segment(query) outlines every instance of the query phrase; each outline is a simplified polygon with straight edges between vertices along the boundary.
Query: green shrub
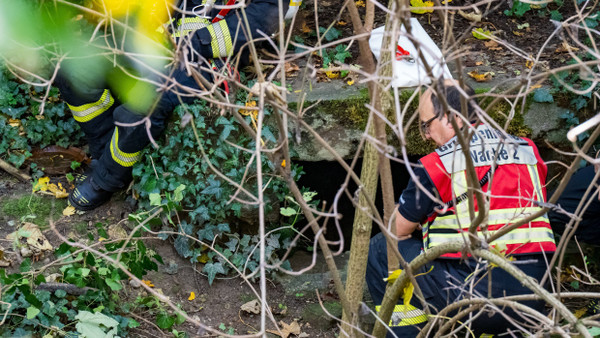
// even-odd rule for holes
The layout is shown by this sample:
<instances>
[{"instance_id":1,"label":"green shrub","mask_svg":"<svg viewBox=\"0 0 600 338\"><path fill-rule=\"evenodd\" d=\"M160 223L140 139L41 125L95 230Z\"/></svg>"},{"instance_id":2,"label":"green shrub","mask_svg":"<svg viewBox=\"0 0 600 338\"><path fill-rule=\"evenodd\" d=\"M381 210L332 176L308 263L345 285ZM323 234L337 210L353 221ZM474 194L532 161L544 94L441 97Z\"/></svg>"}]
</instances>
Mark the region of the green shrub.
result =
<instances>
[{"instance_id":1,"label":"green shrub","mask_svg":"<svg viewBox=\"0 0 600 338\"><path fill-rule=\"evenodd\" d=\"M176 114L181 121L188 112L192 116L201 147L199 146L191 126L182 127L179 123L171 123L159 149L145 149L142 160L132 168L135 179L134 190L139 196L140 213L130 217L141 221L148 211L160 206L166 210L163 230L179 232L176 236L164 235L162 239L172 238L177 252L194 263L200 262L205 263L203 270L211 283L217 274L227 274L235 267L252 271L258 267L259 253L256 247L259 240L257 235L253 235L244 225L258 219L257 206L242 203L253 199L234 186L215 173L207 161L229 179L241 185L252 194L257 195L256 160L253 156L254 142L233 118L216 114L204 103L177 107ZM283 180L276 175L274 167L266 157L262 155L263 188L265 199L265 213L275 216L268 229L279 226L279 202L284 200L287 194L287 188ZM267 263L278 262L277 251L288 246L291 235L290 231L272 233L267 238ZM264 126L262 134L265 142L272 145L276 140L269 126ZM208 251L190 236L209 245L214 242L216 251ZM301 169L294 168L295 175L297 179ZM251 220L246 223L239 218ZM173 218L177 211L178 219ZM247 217L251 214L257 217Z\"/></svg>"}]
</instances>

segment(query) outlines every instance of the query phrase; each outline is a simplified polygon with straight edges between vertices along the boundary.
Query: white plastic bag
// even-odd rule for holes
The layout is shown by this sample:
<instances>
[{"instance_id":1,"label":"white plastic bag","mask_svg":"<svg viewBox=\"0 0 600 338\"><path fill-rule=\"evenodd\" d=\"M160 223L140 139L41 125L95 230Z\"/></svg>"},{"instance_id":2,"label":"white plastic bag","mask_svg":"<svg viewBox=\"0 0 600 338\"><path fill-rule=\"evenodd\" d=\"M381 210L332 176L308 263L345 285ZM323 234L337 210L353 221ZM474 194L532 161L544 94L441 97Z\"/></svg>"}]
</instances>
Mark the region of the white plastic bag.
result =
<instances>
[{"instance_id":1,"label":"white plastic bag","mask_svg":"<svg viewBox=\"0 0 600 338\"><path fill-rule=\"evenodd\" d=\"M409 52L411 56L415 59L415 63L411 63L405 60L397 60L393 58L393 72L392 87L411 87L429 84L433 81L427 74L425 68L420 59L416 48L407 36L404 26L402 26L398 43L400 47ZM432 74L435 79L443 78L451 80L452 76L445 62L442 54L440 50L422 27L417 19L411 17L411 32L415 39L420 42L420 47L428 65L432 68ZM380 52L384 34L384 27L380 27L372 31L369 43L371 49L378 61L380 58Z\"/></svg>"}]
</instances>

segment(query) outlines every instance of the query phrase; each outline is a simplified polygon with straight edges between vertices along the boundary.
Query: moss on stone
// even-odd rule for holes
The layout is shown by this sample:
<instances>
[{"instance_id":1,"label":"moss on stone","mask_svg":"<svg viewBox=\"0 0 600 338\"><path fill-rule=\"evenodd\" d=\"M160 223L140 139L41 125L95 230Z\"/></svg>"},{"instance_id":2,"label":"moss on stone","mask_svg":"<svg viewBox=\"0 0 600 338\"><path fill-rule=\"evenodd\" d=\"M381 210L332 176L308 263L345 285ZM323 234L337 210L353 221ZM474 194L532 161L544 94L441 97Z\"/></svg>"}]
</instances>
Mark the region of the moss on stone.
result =
<instances>
[{"instance_id":1,"label":"moss on stone","mask_svg":"<svg viewBox=\"0 0 600 338\"><path fill-rule=\"evenodd\" d=\"M522 112L521 111L527 112L528 111L532 101L532 95L529 95L525 101L525 106L523 110L523 100L519 99L515 106L515 113L508 125L506 132L512 135L523 137L529 137L532 133L532 129L525 124ZM508 112L510 112L511 106L509 103L504 100L500 100L492 107L487 107L493 100L492 96L481 100L479 104L488 114L491 118L504 128L508 119ZM484 89L480 89L475 91L478 94L488 92Z\"/></svg>"},{"instance_id":2,"label":"moss on stone","mask_svg":"<svg viewBox=\"0 0 600 338\"><path fill-rule=\"evenodd\" d=\"M342 308L340 304L341 303L330 301L323 302L323 306L329 314L325 313L323 309L319 303L311 304L306 306L302 312L302 317L303 321L310 323L312 327L318 328L322 330L327 330L335 324L335 320L333 318L337 317L337 318L341 317L342 313Z\"/></svg>"}]
</instances>

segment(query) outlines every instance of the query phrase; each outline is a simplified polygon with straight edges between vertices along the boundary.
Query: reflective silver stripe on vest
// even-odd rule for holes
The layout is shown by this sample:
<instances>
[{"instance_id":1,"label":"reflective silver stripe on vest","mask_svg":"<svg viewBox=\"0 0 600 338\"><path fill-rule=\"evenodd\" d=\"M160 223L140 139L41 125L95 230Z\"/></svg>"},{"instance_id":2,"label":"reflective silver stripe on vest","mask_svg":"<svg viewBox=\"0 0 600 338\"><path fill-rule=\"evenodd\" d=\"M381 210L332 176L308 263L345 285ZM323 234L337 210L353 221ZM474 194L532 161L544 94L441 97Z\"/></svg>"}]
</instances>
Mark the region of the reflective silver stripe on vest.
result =
<instances>
[{"instance_id":1,"label":"reflective silver stripe on vest","mask_svg":"<svg viewBox=\"0 0 600 338\"><path fill-rule=\"evenodd\" d=\"M539 207L530 207L526 208L514 208L491 210L489 211L487 224L494 225L499 224L503 225L508 224L515 223L541 210ZM471 223L470 217L468 212L457 215L452 215L437 217L432 223L429 228L430 230L437 229L451 229L468 228ZM532 222L544 221L549 222L547 214L543 215L531 221Z\"/></svg>"},{"instance_id":2,"label":"reflective silver stripe on vest","mask_svg":"<svg viewBox=\"0 0 600 338\"><path fill-rule=\"evenodd\" d=\"M133 153L128 153L124 152L119 149L118 144L119 140L118 127L116 127L112 137L110 145L110 149L112 157L112 159L120 165L124 167L130 167L134 165L140 158L141 151Z\"/></svg>"},{"instance_id":3,"label":"reflective silver stripe on vest","mask_svg":"<svg viewBox=\"0 0 600 338\"><path fill-rule=\"evenodd\" d=\"M543 228L519 228L514 230L492 242L492 244L519 244L545 242L554 242L554 237L551 229L541 227ZM451 234L434 234L430 232L429 235L429 246L430 248L444 243L462 241L464 236L468 236L468 232ZM477 233L478 237L483 240L484 238L481 233ZM490 235L496 232L494 231L489 231Z\"/></svg>"},{"instance_id":4,"label":"reflective silver stripe on vest","mask_svg":"<svg viewBox=\"0 0 600 338\"><path fill-rule=\"evenodd\" d=\"M233 49L232 41L229 29L226 20L222 20L207 27L211 35L211 46L213 53L213 58L225 57L229 57Z\"/></svg>"},{"instance_id":5,"label":"reflective silver stripe on vest","mask_svg":"<svg viewBox=\"0 0 600 338\"><path fill-rule=\"evenodd\" d=\"M101 97L95 102L86 104L79 106L75 106L67 104L72 113L75 120L79 122L88 122L94 118L98 116L110 108L114 103L114 99L111 95L109 90L105 89Z\"/></svg>"}]
</instances>

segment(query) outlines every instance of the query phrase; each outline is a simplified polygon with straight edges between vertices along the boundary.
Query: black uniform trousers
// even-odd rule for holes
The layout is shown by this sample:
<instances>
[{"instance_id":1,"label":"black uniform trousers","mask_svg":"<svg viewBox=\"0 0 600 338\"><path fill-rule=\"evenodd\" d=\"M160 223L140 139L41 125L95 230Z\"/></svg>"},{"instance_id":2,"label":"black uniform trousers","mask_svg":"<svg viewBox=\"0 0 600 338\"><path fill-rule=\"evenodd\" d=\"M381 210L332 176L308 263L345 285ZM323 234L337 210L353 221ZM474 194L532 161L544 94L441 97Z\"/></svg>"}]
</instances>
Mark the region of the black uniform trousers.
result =
<instances>
[{"instance_id":1,"label":"black uniform trousers","mask_svg":"<svg viewBox=\"0 0 600 338\"><path fill-rule=\"evenodd\" d=\"M489 275L486 275L485 262L478 263L475 259L462 260L456 259L437 259L418 270L415 274L423 274L415 278L433 315L448 305L469 296L471 283L465 287L464 284L475 281L472 292L483 297L488 297L488 285ZM382 279L388 277L387 254L385 237L380 233L371 239L367 268L366 281L373 300L376 306L381 305L387 283ZM500 268L494 268L491 272L491 294L493 298L506 296L533 293L528 289L522 286L520 282ZM470 328L478 334L485 333L493 334L505 332L513 327L508 322L502 315L497 313L490 317L487 313L479 316ZM544 256L540 254L522 255L516 257L517 266L528 275L538 280L542 278L547 268ZM422 252L423 245L422 241L415 238L410 238L398 242L398 248L401 255L409 262ZM394 333L399 337L416 337L426 322L416 325L390 326ZM521 303L538 311L544 311L544 303L539 301L526 301ZM527 321L511 310L506 308L499 310L519 322ZM410 304L419 309L424 308L414 294ZM476 275L472 273L478 268L484 270ZM399 305L404 302L400 298ZM394 337L391 333L387 337ZM552 258L546 257L548 261ZM455 312L448 315L452 316Z\"/></svg>"},{"instance_id":2,"label":"black uniform trousers","mask_svg":"<svg viewBox=\"0 0 600 338\"><path fill-rule=\"evenodd\" d=\"M131 165L122 165L115 160L114 152L121 152L127 154L137 154L150 143L146 124L140 124L135 126L117 127L114 122L129 124L137 123L149 114L150 126L149 131L153 138L157 138L165 128L167 121L175 107L181 103L189 103L194 100L188 96L179 96L171 90L158 94L157 104L151 112L138 112L127 104L123 104L119 98L112 96L117 91L111 91L108 79L114 73L110 71L106 73L106 77L86 78L86 74L81 72L74 76L63 71L59 71L55 84L58 88L63 99L71 106L77 107L100 101L104 95L111 95L113 102L108 109L88 121L77 121L86 136L92 158L98 160L93 172L92 177L101 188L108 191L116 191L124 188L131 180ZM173 73L174 80L184 86L198 89L197 83L182 70L177 69ZM204 77L210 80L212 75L205 73ZM108 60L103 60L98 57L98 62L108 62Z\"/></svg>"},{"instance_id":3,"label":"black uniform trousers","mask_svg":"<svg viewBox=\"0 0 600 338\"><path fill-rule=\"evenodd\" d=\"M576 230L575 235L579 241L595 245L600 245L600 202L598 199L599 187L600 182L594 180L596 174L592 165L578 170L571 178L565 189L557 201L557 204L566 211L570 213L575 213L580 204L583 206L590 202L589 206L581 216L581 220ZM551 210L548 214L552 228L556 233L561 234L563 233L567 224L571 221L571 217L556 210ZM592 190L585 200L583 198L584 194L590 186L593 186Z\"/></svg>"}]
</instances>

